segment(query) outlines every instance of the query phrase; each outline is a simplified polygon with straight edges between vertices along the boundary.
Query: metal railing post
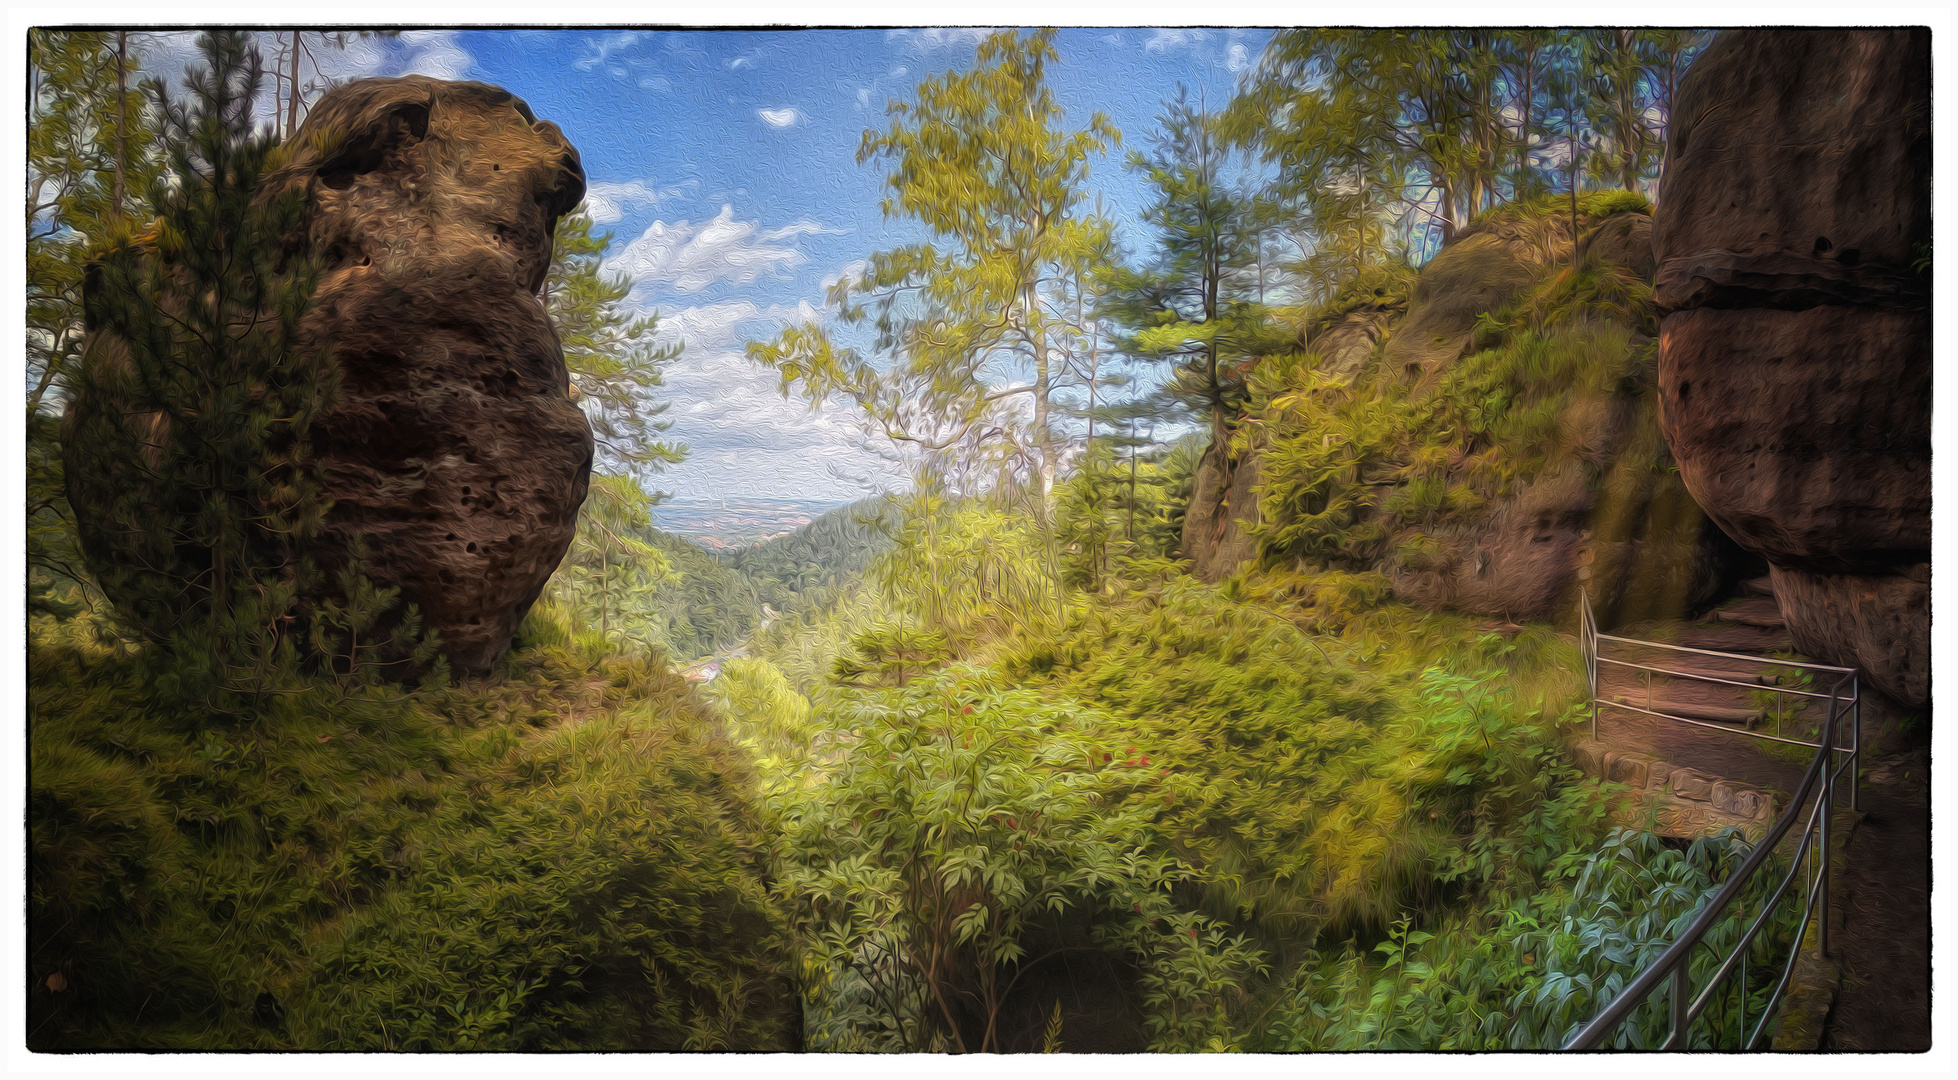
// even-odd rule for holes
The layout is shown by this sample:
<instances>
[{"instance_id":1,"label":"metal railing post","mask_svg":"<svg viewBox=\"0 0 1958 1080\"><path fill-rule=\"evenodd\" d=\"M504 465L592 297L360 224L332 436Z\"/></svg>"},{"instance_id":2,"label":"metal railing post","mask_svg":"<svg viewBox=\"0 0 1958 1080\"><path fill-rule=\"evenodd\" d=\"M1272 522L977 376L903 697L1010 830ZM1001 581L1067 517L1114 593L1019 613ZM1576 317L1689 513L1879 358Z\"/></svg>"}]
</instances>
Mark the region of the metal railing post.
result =
<instances>
[{"instance_id":1,"label":"metal railing post","mask_svg":"<svg viewBox=\"0 0 1958 1080\"><path fill-rule=\"evenodd\" d=\"M1744 1050L1746 1041L1747 979L1747 954L1751 947L1751 941L1742 942L1739 972L1739 1022L1737 1031L1738 1041L1738 1049Z\"/></svg>"},{"instance_id":2,"label":"metal railing post","mask_svg":"<svg viewBox=\"0 0 1958 1080\"><path fill-rule=\"evenodd\" d=\"M1672 1049L1685 1045L1689 1020L1690 982L1689 970L1691 957L1689 953L1682 957L1672 973L1671 988L1671 1032L1661 1049Z\"/></svg>"},{"instance_id":3,"label":"metal railing post","mask_svg":"<svg viewBox=\"0 0 1958 1080\"><path fill-rule=\"evenodd\" d=\"M1819 952L1825 959L1830 953L1829 918L1829 901L1832 855L1830 845L1831 821L1833 810L1835 762L1834 734L1837 717L1837 699L1832 691L1828 718L1824 725L1823 739L1826 764L1822 774L1821 807L1819 827L1820 863L1820 887L1817 905Z\"/></svg>"},{"instance_id":4,"label":"metal railing post","mask_svg":"<svg viewBox=\"0 0 1958 1080\"><path fill-rule=\"evenodd\" d=\"M1861 769L1860 708L1860 675L1851 674L1852 710L1852 764L1850 772L1851 778L1851 811L1860 811L1860 773Z\"/></svg>"}]
</instances>

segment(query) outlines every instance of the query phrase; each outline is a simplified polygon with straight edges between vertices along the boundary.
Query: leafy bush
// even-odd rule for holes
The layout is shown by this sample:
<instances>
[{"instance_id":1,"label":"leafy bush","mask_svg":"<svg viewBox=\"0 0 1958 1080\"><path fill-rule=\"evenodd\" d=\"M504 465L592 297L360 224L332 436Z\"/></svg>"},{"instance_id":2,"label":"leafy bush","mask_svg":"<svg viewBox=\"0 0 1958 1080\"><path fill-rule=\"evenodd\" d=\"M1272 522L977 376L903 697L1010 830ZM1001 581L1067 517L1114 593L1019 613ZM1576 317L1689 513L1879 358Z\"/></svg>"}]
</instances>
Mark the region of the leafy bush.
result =
<instances>
[{"instance_id":1,"label":"leafy bush","mask_svg":"<svg viewBox=\"0 0 1958 1080\"><path fill-rule=\"evenodd\" d=\"M634 701L542 731L489 770L464 798L452 798L418 836L417 872L375 904L354 913L317 956L295 1026L301 1043L331 1050L748 1050L789 1047L791 1007L777 956L785 942L761 872L757 812L742 796L753 785L746 761L689 702L670 674L618 664L612 680L648 680Z\"/></svg>"},{"instance_id":2,"label":"leafy bush","mask_svg":"<svg viewBox=\"0 0 1958 1080\"><path fill-rule=\"evenodd\" d=\"M1434 932L1411 929L1409 918L1398 920L1371 963L1352 948L1299 969L1288 999L1275 1008L1266 1049L1277 1051L1402 1049L1487 1050L1559 1048L1676 938L1747 854L1747 843L1732 831L1696 840L1682 851L1651 834L1620 829L1593 852L1572 851L1559 858L1541 889L1511 895L1482 914L1453 915ZM1758 1023L1790 942L1798 908L1784 901L1749 950L1748 1029ZM1740 904L1712 928L1690 965L1696 995L1753 918L1779 875L1771 864L1747 888ZM1739 1044L1738 977L1713 998L1686 1043L1691 1049L1731 1049ZM1621 1049L1655 1047L1669 1030L1669 994L1662 988L1626 1021L1608 1045Z\"/></svg>"},{"instance_id":3,"label":"leafy bush","mask_svg":"<svg viewBox=\"0 0 1958 1080\"><path fill-rule=\"evenodd\" d=\"M1227 1008L1257 961L1255 952L1212 920L1176 907L1171 888L1193 876L1190 867L1155 844L1154 812L1166 800L1161 771L1133 746L1120 750L1111 721L1074 704L1002 685L967 667L881 694L850 697L829 721L857 735L827 783L799 792L784 805L783 889L795 913L813 1049L995 1050L1003 1036L998 1019L1025 975L1063 952L1093 950L1125 956L1134 964L1156 1049L1194 1049L1228 1040Z\"/></svg>"},{"instance_id":4,"label":"leafy bush","mask_svg":"<svg viewBox=\"0 0 1958 1080\"><path fill-rule=\"evenodd\" d=\"M1008 674L1098 707L1113 716L1123 737L1170 771L1162 781L1171 803L1157 811L1158 829L1177 854L1202 870L1207 912L1253 930L1274 955L1325 932L1384 931L1406 904L1440 900L1463 880L1484 881L1533 872L1540 860L1531 841L1511 835L1576 777L1561 759L1555 723L1575 699L1575 685L1556 670L1569 659L1555 639L1477 640L1460 617L1424 615L1396 606L1361 614L1345 606L1357 575L1328 575L1329 580L1251 580L1213 590L1183 578L1099 611L1057 638L1024 640L1003 662ZM1584 795L1568 808L1570 836L1582 837L1600 814ZM1323 598L1334 634L1318 623L1319 607L1286 608L1271 600L1285 594ZM1507 663L1523 676L1498 679L1490 671Z\"/></svg>"}]
</instances>

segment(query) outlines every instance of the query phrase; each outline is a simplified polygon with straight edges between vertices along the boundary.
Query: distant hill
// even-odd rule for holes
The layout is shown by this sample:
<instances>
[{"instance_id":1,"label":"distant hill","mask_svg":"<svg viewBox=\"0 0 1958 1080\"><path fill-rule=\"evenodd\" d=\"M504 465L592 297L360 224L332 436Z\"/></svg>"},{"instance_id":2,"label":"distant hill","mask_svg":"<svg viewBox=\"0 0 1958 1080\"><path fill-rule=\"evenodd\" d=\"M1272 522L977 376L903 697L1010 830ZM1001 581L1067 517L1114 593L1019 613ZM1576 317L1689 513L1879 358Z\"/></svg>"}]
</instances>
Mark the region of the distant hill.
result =
<instances>
[{"instance_id":1,"label":"distant hill","mask_svg":"<svg viewBox=\"0 0 1958 1080\"><path fill-rule=\"evenodd\" d=\"M655 590L655 601L674 660L683 662L731 649L747 638L762 620L764 604L778 616L823 602L834 590L862 574L876 556L890 547L889 529L897 514L884 500L872 498L826 511L779 535L733 549L721 549L714 536L677 534L659 529L649 530L647 539L667 556L679 578ZM771 511L787 515L786 503L737 506L730 499L724 525L757 524Z\"/></svg>"},{"instance_id":2,"label":"distant hill","mask_svg":"<svg viewBox=\"0 0 1958 1080\"><path fill-rule=\"evenodd\" d=\"M789 534L837 508L832 500L673 497L654 507L655 526L662 531L686 537L700 546L712 550L729 551Z\"/></svg>"}]
</instances>

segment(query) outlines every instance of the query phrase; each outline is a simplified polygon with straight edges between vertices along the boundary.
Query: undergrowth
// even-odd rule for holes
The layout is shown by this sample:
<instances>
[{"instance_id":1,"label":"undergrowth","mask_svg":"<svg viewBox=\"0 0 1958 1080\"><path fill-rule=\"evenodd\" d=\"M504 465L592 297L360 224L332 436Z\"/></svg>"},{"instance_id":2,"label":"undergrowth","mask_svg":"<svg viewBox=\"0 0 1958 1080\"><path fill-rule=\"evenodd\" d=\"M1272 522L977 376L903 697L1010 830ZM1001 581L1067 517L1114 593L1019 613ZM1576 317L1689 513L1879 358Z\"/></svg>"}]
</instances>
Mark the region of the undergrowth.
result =
<instances>
[{"instance_id":1,"label":"undergrowth","mask_svg":"<svg viewBox=\"0 0 1958 1080\"><path fill-rule=\"evenodd\" d=\"M181 678L166 694L160 655L38 640L29 650L29 1045L39 1049L645 1049L790 1047L794 1039L779 915L767 895L751 765L659 658L607 655L533 619L531 636L562 641L513 653L498 680L410 689L283 671L274 689L216 712Z\"/></svg>"}]
</instances>

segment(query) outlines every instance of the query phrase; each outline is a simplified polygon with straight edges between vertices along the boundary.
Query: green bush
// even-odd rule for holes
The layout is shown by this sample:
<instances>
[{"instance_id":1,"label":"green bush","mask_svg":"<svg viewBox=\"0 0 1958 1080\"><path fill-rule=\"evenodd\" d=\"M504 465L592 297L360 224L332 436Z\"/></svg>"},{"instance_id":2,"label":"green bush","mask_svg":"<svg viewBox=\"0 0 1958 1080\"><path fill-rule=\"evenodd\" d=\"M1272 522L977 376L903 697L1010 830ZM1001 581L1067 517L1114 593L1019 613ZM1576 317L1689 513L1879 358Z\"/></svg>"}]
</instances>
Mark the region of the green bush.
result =
<instances>
[{"instance_id":1,"label":"green bush","mask_svg":"<svg viewBox=\"0 0 1958 1080\"><path fill-rule=\"evenodd\" d=\"M596 663L560 648L514 653L501 680L455 689L406 690L282 672L274 691L212 711L187 681L160 678L171 659L142 652L126 658L38 642L29 652L29 1044L37 1049L427 1048L784 1048L795 1041L779 918L768 899L750 765L662 662L612 658Z\"/></svg>"},{"instance_id":2,"label":"green bush","mask_svg":"<svg viewBox=\"0 0 1958 1080\"><path fill-rule=\"evenodd\" d=\"M1733 831L1696 840L1683 851L1648 833L1620 829L1593 852L1572 851L1559 858L1538 889L1510 894L1481 912L1458 912L1440 921L1433 932L1415 930L1404 916L1368 959L1349 942L1341 954L1300 967L1286 998L1274 1008L1263 1049L1279 1052L1317 1050L1537 1050L1559 1048L1676 939L1747 854L1747 844ZM1786 955L1798 909L1785 901L1749 948L1748 1025L1757 1025ZM1779 875L1772 861L1743 893L1742 902L1715 925L1689 963L1696 995L1753 918ZM1733 1049L1739 1041L1738 977L1728 983L1689 1032L1690 1049ZM1607 1045L1620 1049L1657 1047L1669 1029L1669 992L1661 987L1623 1024Z\"/></svg>"},{"instance_id":3,"label":"green bush","mask_svg":"<svg viewBox=\"0 0 1958 1080\"><path fill-rule=\"evenodd\" d=\"M1133 746L1124 749L1110 720L1071 702L1004 686L977 669L963 668L879 694L851 696L829 720L857 735L827 782L795 793L783 805L783 890L795 912L812 1049L997 1050L1005 1033L998 1022L1024 975L1063 952L1093 949L1131 962L1156 1050L1229 1046L1227 1012L1257 961L1256 953L1214 921L1178 907L1171 891L1193 871L1156 841L1155 812L1169 800L1161 771Z\"/></svg>"}]
</instances>

